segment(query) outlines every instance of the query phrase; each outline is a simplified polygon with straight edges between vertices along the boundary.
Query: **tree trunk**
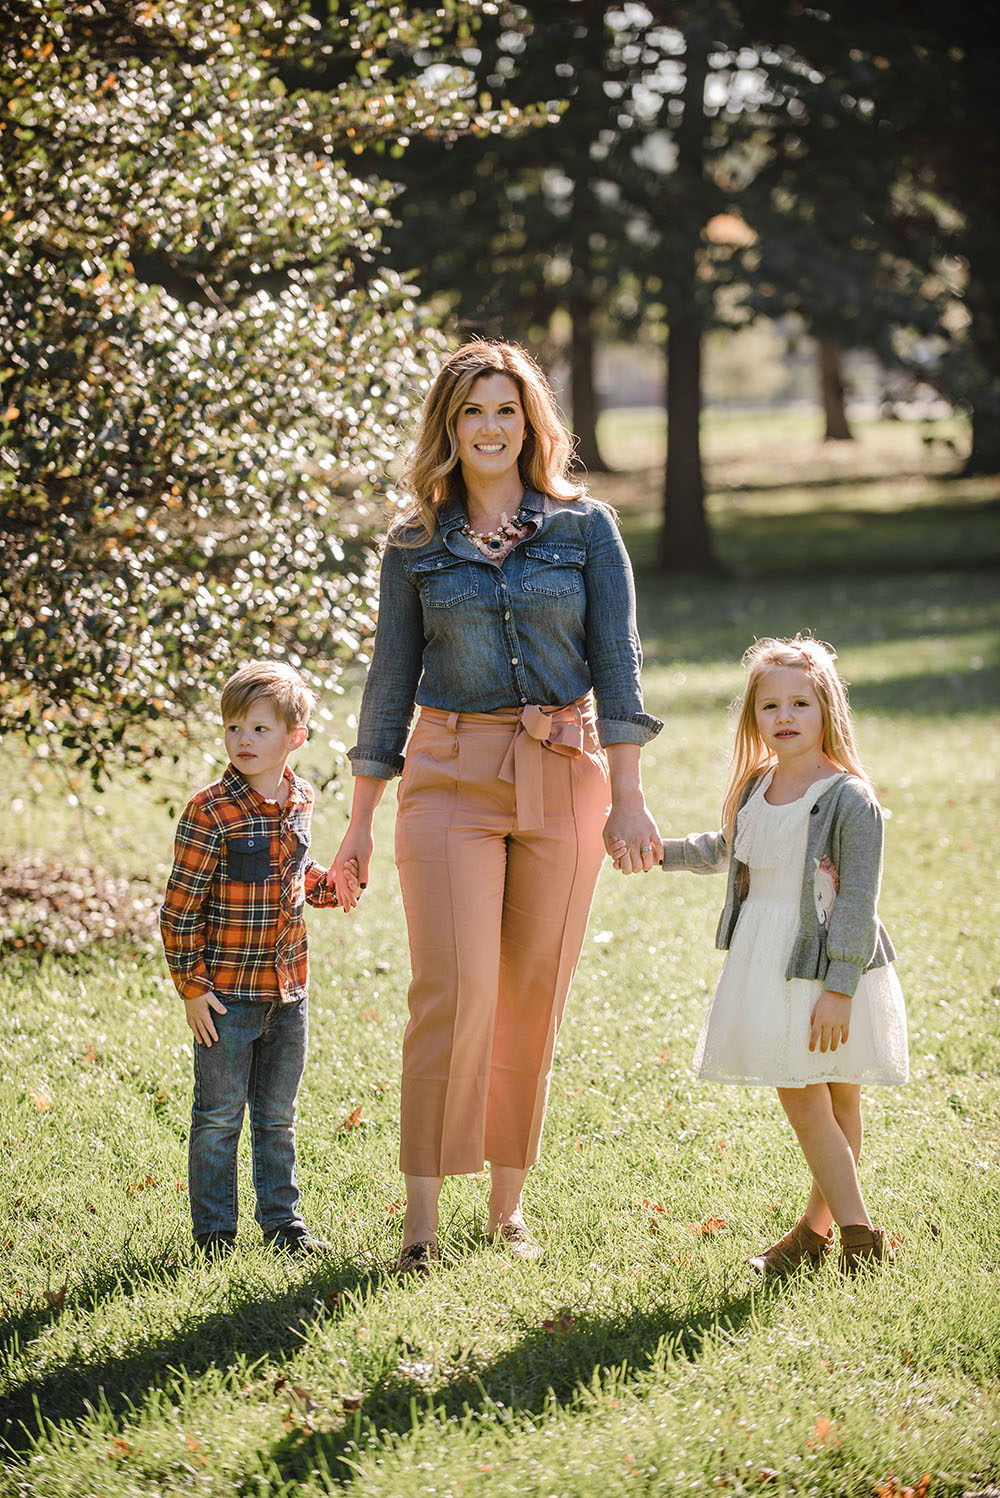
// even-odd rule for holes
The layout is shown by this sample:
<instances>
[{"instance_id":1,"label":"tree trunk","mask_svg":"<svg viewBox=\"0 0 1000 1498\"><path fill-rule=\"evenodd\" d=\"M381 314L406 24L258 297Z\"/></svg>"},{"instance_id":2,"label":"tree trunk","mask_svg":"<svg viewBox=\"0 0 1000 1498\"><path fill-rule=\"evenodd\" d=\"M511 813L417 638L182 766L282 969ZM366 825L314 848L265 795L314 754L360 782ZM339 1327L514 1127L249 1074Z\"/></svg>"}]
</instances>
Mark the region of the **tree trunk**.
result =
<instances>
[{"instance_id":1,"label":"tree trunk","mask_svg":"<svg viewBox=\"0 0 1000 1498\"><path fill-rule=\"evenodd\" d=\"M962 472L969 476L1000 474L1000 270L997 266L996 232L991 225L982 227L981 232L970 231L968 254L969 267L966 303L970 313L969 338L978 375L970 392L972 446Z\"/></svg>"},{"instance_id":2,"label":"tree trunk","mask_svg":"<svg viewBox=\"0 0 1000 1498\"><path fill-rule=\"evenodd\" d=\"M718 570L704 507L704 490L700 448L702 318L695 311L672 319L667 342L667 420L668 436L665 483L664 521L657 558L660 570L667 572L701 572Z\"/></svg>"},{"instance_id":3,"label":"tree trunk","mask_svg":"<svg viewBox=\"0 0 1000 1498\"><path fill-rule=\"evenodd\" d=\"M841 348L835 343L820 339L817 343L818 369L820 391L825 420L825 441L854 440L848 423L845 401L845 389L843 380Z\"/></svg>"},{"instance_id":4,"label":"tree trunk","mask_svg":"<svg viewBox=\"0 0 1000 1498\"><path fill-rule=\"evenodd\" d=\"M682 121L678 131L676 174L681 202L673 210L684 229L672 224L666 239L678 263L670 268L668 283L674 289L668 298L667 385L667 444L663 520L657 558L659 569L665 572L702 572L719 570L713 551L704 505L704 489L700 446L702 317L698 292L698 269L704 170L704 92L708 69L708 42L688 37Z\"/></svg>"},{"instance_id":5,"label":"tree trunk","mask_svg":"<svg viewBox=\"0 0 1000 1498\"><path fill-rule=\"evenodd\" d=\"M598 413L594 374L594 343L591 324L591 309L588 302L574 298L570 307L572 330L571 357L571 401L573 429L577 439L576 459L587 471L605 473L610 471L599 450L596 427Z\"/></svg>"},{"instance_id":6,"label":"tree trunk","mask_svg":"<svg viewBox=\"0 0 1000 1498\"><path fill-rule=\"evenodd\" d=\"M573 429L577 439L576 455L578 462L591 472L609 472L598 447L596 427L598 413L594 377L593 302L593 267L590 243L590 234L595 215L589 156L582 151L575 178L570 209L570 246L571 268L569 306L572 332L571 355L571 396ZM600 50L601 34L596 32L596 44Z\"/></svg>"}]
</instances>

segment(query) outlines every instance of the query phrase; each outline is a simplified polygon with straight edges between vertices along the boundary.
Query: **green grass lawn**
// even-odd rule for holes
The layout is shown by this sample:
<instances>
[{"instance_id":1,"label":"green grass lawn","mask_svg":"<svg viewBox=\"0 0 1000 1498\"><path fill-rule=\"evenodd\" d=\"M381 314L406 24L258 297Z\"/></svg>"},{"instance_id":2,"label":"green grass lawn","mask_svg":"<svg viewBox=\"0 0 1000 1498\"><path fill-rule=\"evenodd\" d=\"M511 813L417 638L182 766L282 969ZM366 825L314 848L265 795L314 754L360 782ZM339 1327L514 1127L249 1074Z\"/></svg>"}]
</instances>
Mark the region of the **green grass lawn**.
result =
<instances>
[{"instance_id":1,"label":"green grass lawn","mask_svg":"<svg viewBox=\"0 0 1000 1498\"><path fill-rule=\"evenodd\" d=\"M239 1252L219 1268L191 1260L185 1186L192 1047L159 954L134 941L60 957L8 950L0 975L0 1237L4 1258L0 1395L7 1432L1 1498L144 1498L148 1495L355 1495L359 1498L563 1498L703 1493L898 1497L909 1487L954 1496L1000 1483L1000 1176L997 830L1000 675L996 573L949 566L956 526L996 549L995 491L969 492L914 464L906 498L897 451L856 462L866 481L830 485L821 512L863 513L873 563L866 572L759 567L762 551L826 556L834 522L818 527L793 461L766 486L774 455L730 429L712 464L743 462L743 498L714 493L719 543L752 559L725 581L638 579L647 704L667 725L643 756L647 796L665 834L716 826L728 755L728 706L740 688L739 656L755 634L811 629L837 646L856 710L860 745L888 815L882 914L897 946L911 1029L911 1084L867 1093L863 1185L874 1216L901 1238L892 1271L845 1286L829 1268L776 1290L759 1287L744 1261L791 1223L805 1197L803 1165L771 1092L695 1083L688 1062L720 961L711 944L722 880L603 875L556 1059L542 1161L529 1178L527 1212L547 1251L537 1266L516 1265L481 1242L486 1177L449 1180L443 1198L445 1266L427 1282L399 1284L383 1272L398 1250L397 1085L407 977L405 930L391 853L393 795L380 809L372 881L356 918L312 911L311 1059L300 1101L300 1173L307 1216L332 1253L314 1266L279 1262L258 1248L245 1151ZM170 852L169 801L215 773L207 741L178 772L111 787L101 807L42 761L5 745L6 848L61 860L53 907L87 861L161 882ZM344 745L351 742L357 687L330 703L298 765L320 786L313 846L331 856L346 818ZM640 557L652 484L650 471L594 484L617 503Z\"/></svg>"}]
</instances>

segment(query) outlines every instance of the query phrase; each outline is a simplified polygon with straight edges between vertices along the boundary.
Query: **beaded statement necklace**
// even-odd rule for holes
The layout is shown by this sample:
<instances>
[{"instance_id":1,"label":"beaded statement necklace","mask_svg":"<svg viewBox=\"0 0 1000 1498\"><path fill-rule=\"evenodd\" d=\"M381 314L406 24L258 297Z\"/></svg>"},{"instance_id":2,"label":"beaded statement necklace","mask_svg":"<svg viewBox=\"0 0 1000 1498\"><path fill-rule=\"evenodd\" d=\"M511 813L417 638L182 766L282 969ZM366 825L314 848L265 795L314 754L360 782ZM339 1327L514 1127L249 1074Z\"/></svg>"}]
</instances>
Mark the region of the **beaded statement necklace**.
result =
<instances>
[{"instance_id":1,"label":"beaded statement necklace","mask_svg":"<svg viewBox=\"0 0 1000 1498\"><path fill-rule=\"evenodd\" d=\"M503 513L498 525L488 532L476 532L466 520L459 529L485 555L496 557L501 552L509 551L514 544L528 534L532 523L526 520L519 510L512 520Z\"/></svg>"}]
</instances>

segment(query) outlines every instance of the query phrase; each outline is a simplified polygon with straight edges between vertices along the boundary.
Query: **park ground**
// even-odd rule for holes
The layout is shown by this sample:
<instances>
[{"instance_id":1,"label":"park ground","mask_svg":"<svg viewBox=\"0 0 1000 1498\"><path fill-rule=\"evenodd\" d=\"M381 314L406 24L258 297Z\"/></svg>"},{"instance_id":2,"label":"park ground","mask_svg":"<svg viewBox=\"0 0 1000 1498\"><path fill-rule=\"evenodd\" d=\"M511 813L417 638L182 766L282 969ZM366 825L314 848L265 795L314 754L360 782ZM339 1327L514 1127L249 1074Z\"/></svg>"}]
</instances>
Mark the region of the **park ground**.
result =
<instances>
[{"instance_id":1,"label":"park ground","mask_svg":"<svg viewBox=\"0 0 1000 1498\"><path fill-rule=\"evenodd\" d=\"M169 859L172 808L219 763L210 737L178 769L121 780L97 799L25 750L5 745L5 846L25 873L23 899L7 898L0 989L0 1241L4 1257L0 1393L5 1431L0 1498L145 1498L149 1495L353 1495L357 1498L617 1498L617 1494L950 1495L1000 1492L1000 1130L996 1101L1000 1022L997 919L1000 483L951 478L962 431L889 422L860 428L856 444L818 445L812 417L717 421L707 433L713 526L727 577L687 581L651 573L660 431L647 415L609 420L602 435L617 472L592 486L618 506L637 568L647 704L667 725L643 756L647 797L665 835L717 826L741 652L755 635L809 629L837 646L857 716L860 747L888 816L882 916L894 939L909 1012L912 1079L904 1089L870 1089L862 1182L873 1213L899 1244L892 1270L844 1285L830 1267L774 1290L755 1283L745 1259L788 1226L804 1200L803 1165L772 1093L694 1083L689 1058L720 960L711 945L721 881L603 873L556 1060L542 1161L530 1177L526 1211L547 1251L538 1265L518 1265L481 1241L486 1177L448 1181L443 1200L444 1267L427 1281L399 1283L385 1273L397 1252L402 1186L396 1169L398 1060L406 991L405 931L392 859L392 794L380 811L371 884L356 918L312 911L311 1059L300 1101L300 1175L308 1218L331 1252L314 1263L280 1261L258 1247L243 1157L245 1214L237 1254L220 1267L192 1261L185 1190L190 1037L148 926ZM327 703L298 766L320 789L313 848L331 857L345 821L357 681ZM113 942L86 944L102 927L123 933Z\"/></svg>"}]
</instances>

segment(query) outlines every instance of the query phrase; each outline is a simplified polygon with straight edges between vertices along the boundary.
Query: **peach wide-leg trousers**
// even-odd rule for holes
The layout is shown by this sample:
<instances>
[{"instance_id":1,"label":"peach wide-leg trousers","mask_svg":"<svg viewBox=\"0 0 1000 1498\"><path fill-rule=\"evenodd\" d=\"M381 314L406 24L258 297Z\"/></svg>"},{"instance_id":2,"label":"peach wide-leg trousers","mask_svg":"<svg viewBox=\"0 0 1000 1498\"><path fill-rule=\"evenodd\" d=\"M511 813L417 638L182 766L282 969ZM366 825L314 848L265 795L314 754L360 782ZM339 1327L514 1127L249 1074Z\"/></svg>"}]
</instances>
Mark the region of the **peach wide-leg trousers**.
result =
<instances>
[{"instance_id":1,"label":"peach wide-leg trousers","mask_svg":"<svg viewBox=\"0 0 1000 1498\"><path fill-rule=\"evenodd\" d=\"M408 928L412 976L402 1066L400 1167L407 1174L430 1177L477 1172L487 1159L495 1165L525 1169L537 1160L556 1038L580 952L604 850L601 836L610 805L608 765L598 741L591 698L565 708L461 714L423 708L408 746L398 797L396 855Z\"/></svg>"}]
</instances>

